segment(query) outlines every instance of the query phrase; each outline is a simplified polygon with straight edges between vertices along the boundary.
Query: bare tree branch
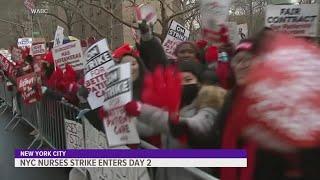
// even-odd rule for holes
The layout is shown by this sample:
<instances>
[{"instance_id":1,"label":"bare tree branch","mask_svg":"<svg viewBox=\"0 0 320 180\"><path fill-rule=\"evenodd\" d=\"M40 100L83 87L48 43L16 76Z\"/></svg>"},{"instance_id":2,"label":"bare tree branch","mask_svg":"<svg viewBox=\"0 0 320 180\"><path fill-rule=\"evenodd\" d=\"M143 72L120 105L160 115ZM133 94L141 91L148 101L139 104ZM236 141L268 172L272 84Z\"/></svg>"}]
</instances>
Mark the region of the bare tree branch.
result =
<instances>
[{"instance_id":1,"label":"bare tree branch","mask_svg":"<svg viewBox=\"0 0 320 180\"><path fill-rule=\"evenodd\" d=\"M121 23L131 28L138 29L138 27L125 21L119 17L117 16L109 10L106 8L102 6L100 6L94 3L90 3L84 0L83 2L88 5L95 7L102 10L113 17L115 19Z\"/></svg>"},{"instance_id":2,"label":"bare tree branch","mask_svg":"<svg viewBox=\"0 0 320 180\"><path fill-rule=\"evenodd\" d=\"M73 6L73 9L71 8L75 13L79 15L93 28L100 36L105 37L105 34L99 31L99 28L98 28L91 22L89 18L84 15L84 12L81 11L80 8L71 3L67 1L66 1L72 8Z\"/></svg>"},{"instance_id":3,"label":"bare tree branch","mask_svg":"<svg viewBox=\"0 0 320 180\"><path fill-rule=\"evenodd\" d=\"M177 13L172 15L168 18L170 20L176 17L187 13L200 7L199 6L198 4L196 5L194 5L194 6L190 8Z\"/></svg>"},{"instance_id":4,"label":"bare tree branch","mask_svg":"<svg viewBox=\"0 0 320 180\"><path fill-rule=\"evenodd\" d=\"M67 26L68 24L68 23L56 15L51 13L49 13L45 14L53 17L57 19Z\"/></svg>"}]
</instances>

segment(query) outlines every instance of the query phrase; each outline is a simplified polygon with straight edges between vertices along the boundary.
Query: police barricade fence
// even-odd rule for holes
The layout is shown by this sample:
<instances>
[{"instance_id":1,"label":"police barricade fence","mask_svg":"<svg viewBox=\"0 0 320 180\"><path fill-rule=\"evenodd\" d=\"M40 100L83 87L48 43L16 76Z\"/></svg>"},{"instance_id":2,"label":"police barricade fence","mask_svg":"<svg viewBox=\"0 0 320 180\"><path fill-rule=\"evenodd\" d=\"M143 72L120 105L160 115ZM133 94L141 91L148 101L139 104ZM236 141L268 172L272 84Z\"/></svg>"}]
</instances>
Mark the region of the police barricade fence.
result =
<instances>
[{"instance_id":1,"label":"police barricade fence","mask_svg":"<svg viewBox=\"0 0 320 180\"><path fill-rule=\"evenodd\" d=\"M8 91L6 87L5 81L0 81L0 97L5 103L7 107L12 108L13 99L16 99L17 103L17 112L10 121L8 125L15 121L16 123L12 129L14 129L20 122L24 121L35 130L36 134L34 139L28 148L33 147L36 142L40 142L37 148L42 147L44 143L48 145L54 149L67 149L66 139L65 120L73 121L82 125L83 133L84 133L86 128L85 126L83 113L84 114L90 110L81 110L77 107L64 101L61 101L53 99L48 96L43 96L40 102L32 104L24 104L21 98L18 93L14 92ZM186 172L196 176L198 179L209 180L218 180L218 179L207 173L197 168L183 168ZM145 149L158 149L158 148L144 141L141 141L140 148ZM86 136L83 134L82 145L79 145L80 148L89 148L85 146ZM82 168L76 168L87 177L88 171ZM104 143L107 143L106 139ZM151 174L151 180L153 177ZM148 172L153 172L152 170Z\"/></svg>"}]
</instances>

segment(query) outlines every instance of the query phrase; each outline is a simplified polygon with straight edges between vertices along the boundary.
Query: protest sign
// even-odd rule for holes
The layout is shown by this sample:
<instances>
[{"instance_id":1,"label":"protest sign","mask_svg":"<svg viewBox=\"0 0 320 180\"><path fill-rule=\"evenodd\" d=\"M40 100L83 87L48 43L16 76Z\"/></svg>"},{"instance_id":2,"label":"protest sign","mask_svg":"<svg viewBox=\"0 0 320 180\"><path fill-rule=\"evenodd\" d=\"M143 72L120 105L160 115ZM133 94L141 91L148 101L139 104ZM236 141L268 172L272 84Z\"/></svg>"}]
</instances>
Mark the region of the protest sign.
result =
<instances>
[{"instance_id":1,"label":"protest sign","mask_svg":"<svg viewBox=\"0 0 320 180\"><path fill-rule=\"evenodd\" d=\"M172 21L169 28L168 33L163 43L163 46L167 56L171 59L175 59L174 51L179 43L183 42L188 40L190 35L190 31L188 30L180 24L175 21Z\"/></svg>"},{"instance_id":2,"label":"protest sign","mask_svg":"<svg viewBox=\"0 0 320 180\"><path fill-rule=\"evenodd\" d=\"M10 59L12 59L12 55L11 54L8 50L4 49L2 49L0 50L0 54L2 54L5 58Z\"/></svg>"},{"instance_id":3,"label":"protest sign","mask_svg":"<svg viewBox=\"0 0 320 180\"><path fill-rule=\"evenodd\" d=\"M149 180L149 177L146 168L127 168L109 167L105 168L101 167L98 168L94 167L89 167L87 168L86 168L89 172L91 180L112 179L118 179L127 180L138 179ZM85 144L87 149L109 149L107 142L108 141L104 133L98 130L85 118L83 118L85 133ZM130 149L126 146L119 146L115 148L110 148L113 149Z\"/></svg>"},{"instance_id":4,"label":"protest sign","mask_svg":"<svg viewBox=\"0 0 320 180\"><path fill-rule=\"evenodd\" d=\"M131 144L138 144L140 143L139 136L136 129L134 121L128 116L127 115L125 110L123 106L121 107L110 110L107 111L107 115L103 122L108 141L108 145L111 147L122 145Z\"/></svg>"},{"instance_id":5,"label":"protest sign","mask_svg":"<svg viewBox=\"0 0 320 180\"><path fill-rule=\"evenodd\" d=\"M31 48L31 55L35 56L38 55L44 55L46 52L46 45L44 44L33 44Z\"/></svg>"},{"instance_id":6,"label":"protest sign","mask_svg":"<svg viewBox=\"0 0 320 180\"><path fill-rule=\"evenodd\" d=\"M55 33L54 43L53 47L54 47L58 46L63 45L64 33L64 28L59 26L57 26L57 29Z\"/></svg>"},{"instance_id":7,"label":"protest sign","mask_svg":"<svg viewBox=\"0 0 320 180\"><path fill-rule=\"evenodd\" d=\"M83 54L81 46L80 41L75 41L60 46L54 47L52 51L53 53L53 58L55 62L55 66L61 68L63 71L65 68L66 64L68 64L72 66L77 72L77 70L81 70L85 67L84 66Z\"/></svg>"},{"instance_id":8,"label":"protest sign","mask_svg":"<svg viewBox=\"0 0 320 180\"><path fill-rule=\"evenodd\" d=\"M109 74L109 68L115 64L112 58L111 53L108 47L106 39L104 39L92 45L85 53L85 57L87 60L85 68L85 87L89 90L88 101L92 110L102 106L108 100L106 92L109 83L114 83L113 77L119 78L119 74ZM115 72L118 73L120 72Z\"/></svg>"},{"instance_id":9,"label":"protest sign","mask_svg":"<svg viewBox=\"0 0 320 180\"><path fill-rule=\"evenodd\" d=\"M142 22L142 20L146 20L147 24L155 24L157 20L157 16L155 8L152 5L148 4L143 4L135 8L136 12L136 18L138 23Z\"/></svg>"},{"instance_id":10,"label":"protest sign","mask_svg":"<svg viewBox=\"0 0 320 180\"><path fill-rule=\"evenodd\" d=\"M278 31L291 34L295 36L302 36L313 37L317 36L318 31L319 11L319 5L313 4L302 4L300 5L268 5L266 13L265 22L266 27L269 27L276 31Z\"/></svg>"},{"instance_id":11,"label":"protest sign","mask_svg":"<svg viewBox=\"0 0 320 180\"><path fill-rule=\"evenodd\" d=\"M13 46L11 51L12 53L11 60L16 61L21 61L23 59L22 56L22 49L17 47Z\"/></svg>"},{"instance_id":12,"label":"protest sign","mask_svg":"<svg viewBox=\"0 0 320 180\"><path fill-rule=\"evenodd\" d=\"M38 83L37 76L35 73L31 73L17 78L17 88L20 93L25 104L30 104L40 100L41 96L41 85Z\"/></svg>"},{"instance_id":13,"label":"protest sign","mask_svg":"<svg viewBox=\"0 0 320 180\"><path fill-rule=\"evenodd\" d=\"M231 0L201 0L200 7L201 22L202 30L202 34L204 39L215 40L219 38L215 33L220 31L221 27L221 25L225 25L227 21L227 18L229 13L229 9L231 2Z\"/></svg>"},{"instance_id":14,"label":"protest sign","mask_svg":"<svg viewBox=\"0 0 320 180\"><path fill-rule=\"evenodd\" d=\"M17 45L19 46L17 47L29 47L30 48L32 44L32 38L19 38L18 41Z\"/></svg>"},{"instance_id":15,"label":"protest sign","mask_svg":"<svg viewBox=\"0 0 320 180\"><path fill-rule=\"evenodd\" d=\"M65 119L64 121L65 127L66 145L67 149L84 149L84 135L83 128L82 124L71 120Z\"/></svg>"},{"instance_id":16,"label":"protest sign","mask_svg":"<svg viewBox=\"0 0 320 180\"><path fill-rule=\"evenodd\" d=\"M107 65L100 66L97 70L99 73L98 77L95 73L90 73L86 74L85 79L85 87L89 90L88 101L92 109L94 109L103 106L107 109L111 109L117 107L122 106L129 102L132 99L131 71L129 62L125 64L122 64L108 69ZM94 74L94 76L91 75Z\"/></svg>"},{"instance_id":17,"label":"protest sign","mask_svg":"<svg viewBox=\"0 0 320 180\"><path fill-rule=\"evenodd\" d=\"M1 53L0 55L0 67L8 76L12 76L13 74L14 66L13 62L9 60L4 56Z\"/></svg>"},{"instance_id":18,"label":"protest sign","mask_svg":"<svg viewBox=\"0 0 320 180\"><path fill-rule=\"evenodd\" d=\"M249 38L248 37L248 28L247 24L241 24L237 25L239 39L241 40Z\"/></svg>"},{"instance_id":19,"label":"protest sign","mask_svg":"<svg viewBox=\"0 0 320 180\"><path fill-rule=\"evenodd\" d=\"M229 32L229 37L231 42L235 45L237 45L238 44L240 40L239 35L238 26L236 22L228 22L227 24Z\"/></svg>"}]
</instances>

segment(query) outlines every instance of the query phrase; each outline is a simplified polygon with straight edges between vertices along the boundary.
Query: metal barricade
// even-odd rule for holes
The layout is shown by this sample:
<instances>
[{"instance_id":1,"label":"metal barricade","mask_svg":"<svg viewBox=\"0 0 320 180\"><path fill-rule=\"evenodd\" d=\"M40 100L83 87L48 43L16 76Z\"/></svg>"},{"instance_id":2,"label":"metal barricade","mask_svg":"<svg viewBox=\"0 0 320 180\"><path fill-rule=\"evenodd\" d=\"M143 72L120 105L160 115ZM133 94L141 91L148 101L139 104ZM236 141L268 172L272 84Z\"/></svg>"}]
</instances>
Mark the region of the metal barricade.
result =
<instances>
[{"instance_id":1,"label":"metal barricade","mask_svg":"<svg viewBox=\"0 0 320 180\"><path fill-rule=\"evenodd\" d=\"M44 96L41 102L40 113L40 125L41 123L40 132L41 136L42 134L42 138L51 148L58 149L66 149L65 136L64 118L68 119L75 120L79 112L78 108L70 104L54 100Z\"/></svg>"},{"instance_id":2,"label":"metal barricade","mask_svg":"<svg viewBox=\"0 0 320 180\"><path fill-rule=\"evenodd\" d=\"M191 175L192 175L200 179L205 180L219 180L219 179L198 168L183 167L184 170ZM140 147L144 149L158 149L158 148L142 140L141 139Z\"/></svg>"}]
</instances>

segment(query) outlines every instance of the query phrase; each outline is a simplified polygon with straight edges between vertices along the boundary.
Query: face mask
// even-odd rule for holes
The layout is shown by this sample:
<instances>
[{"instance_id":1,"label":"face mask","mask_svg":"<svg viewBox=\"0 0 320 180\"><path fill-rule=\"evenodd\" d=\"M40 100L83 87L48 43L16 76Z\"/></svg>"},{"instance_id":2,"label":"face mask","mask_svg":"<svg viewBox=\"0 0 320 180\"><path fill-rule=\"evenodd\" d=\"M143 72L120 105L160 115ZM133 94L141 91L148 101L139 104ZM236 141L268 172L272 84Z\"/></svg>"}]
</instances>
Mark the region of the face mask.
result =
<instances>
[{"instance_id":1,"label":"face mask","mask_svg":"<svg viewBox=\"0 0 320 180\"><path fill-rule=\"evenodd\" d=\"M199 89L198 84L191 84L187 85L184 85L183 87L181 103L182 107L188 105L190 105L197 96Z\"/></svg>"}]
</instances>

